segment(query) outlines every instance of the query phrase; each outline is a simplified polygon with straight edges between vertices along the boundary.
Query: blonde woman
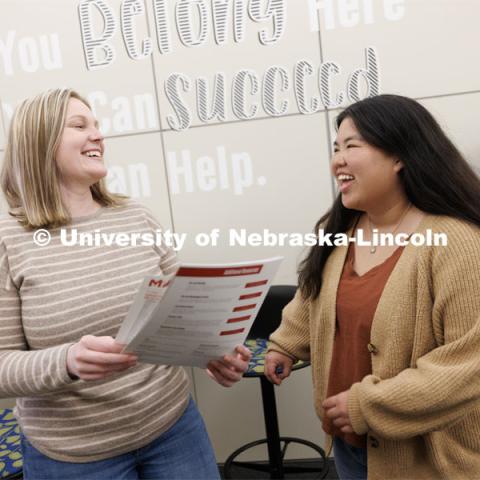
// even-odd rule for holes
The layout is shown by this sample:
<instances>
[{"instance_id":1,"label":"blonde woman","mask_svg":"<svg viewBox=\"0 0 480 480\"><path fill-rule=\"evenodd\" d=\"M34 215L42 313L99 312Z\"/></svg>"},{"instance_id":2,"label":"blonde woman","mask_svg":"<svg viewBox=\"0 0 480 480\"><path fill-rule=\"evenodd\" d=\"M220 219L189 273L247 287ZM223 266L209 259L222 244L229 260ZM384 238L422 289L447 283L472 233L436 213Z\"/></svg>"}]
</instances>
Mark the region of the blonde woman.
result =
<instances>
[{"instance_id":1,"label":"blonde woman","mask_svg":"<svg viewBox=\"0 0 480 480\"><path fill-rule=\"evenodd\" d=\"M428 111L415 100L394 95L381 95L354 103L338 116L332 172L339 185L339 195L331 208L316 225L332 235L344 234L371 242L375 232L412 240L406 246L395 244L366 245L353 242L347 246L313 246L300 268L299 289L295 298L285 309L281 327L271 335L272 346L266 360L266 372L273 383L279 384L288 376L294 359L311 359L316 409L325 432L333 437L335 463L341 479L401 480L422 479L474 479L480 474L480 180ZM447 246L421 245L422 239L429 232L447 237Z\"/></svg>"},{"instance_id":2,"label":"blonde woman","mask_svg":"<svg viewBox=\"0 0 480 480\"><path fill-rule=\"evenodd\" d=\"M189 395L187 374L181 367L140 364L135 355L121 353L122 348L113 338L127 312L140 281L147 274L169 273L175 266L176 260L173 250L144 246L63 246L60 240L60 227L76 228L78 233L100 231L109 233L154 232L161 227L145 207L122 196L109 193L105 186L104 140L87 101L70 89L48 90L18 106L11 123L1 176L1 185L9 206L9 214L0 218L0 393L2 397L17 397L16 415L21 427L25 479L154 479L219 478L212 448L201 417ZM236 356L229 356L209 364L209 374L222 385L229 386L240 379L248 364L249 351L238 346ZM32 234L39 228L47 230L52 239L47 246L36 246Z\"/></svg>"}]
</instances>

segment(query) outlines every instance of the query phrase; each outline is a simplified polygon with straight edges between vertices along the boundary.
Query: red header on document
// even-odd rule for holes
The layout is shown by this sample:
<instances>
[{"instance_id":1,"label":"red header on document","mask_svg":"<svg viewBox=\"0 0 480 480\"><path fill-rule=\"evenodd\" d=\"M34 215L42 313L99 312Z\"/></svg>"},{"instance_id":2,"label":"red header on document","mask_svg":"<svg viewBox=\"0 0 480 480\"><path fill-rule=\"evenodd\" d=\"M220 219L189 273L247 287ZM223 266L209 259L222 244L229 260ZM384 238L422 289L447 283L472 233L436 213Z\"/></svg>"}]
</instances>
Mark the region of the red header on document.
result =
<instances>
[{"instance_id":1,"label":"red header on document","mask_svg":"<svg viewBox=\"0 0 480 480\"><path fill-rule=\"evenodd\" d=\"M255 275L261 272L263 265L252 265L250 266L244 266L237 268L219 268L191 267L180 267L176 276L187 277L227 277L236 276Z\"/></svg>"},{"instance_id":2,"label":"red header on document","mask_svg":"<svg viewBox=\"0 0 480 480\"><path fill-rule=\"evenodd\" d=\"M277 257L268 259L237 263L204 265L184 264L168 275L150 275L145 277L121 326L116 338L119 343L125 344L125 350L137 353L141 362L155 364L205 367L210 360L221 358L224 354L234 354L237 345L243 344L268 291L270 285L277 271L282 259ZM245 285L255 285L255 289L247 290Z\"/></svg>"}]
</instances>

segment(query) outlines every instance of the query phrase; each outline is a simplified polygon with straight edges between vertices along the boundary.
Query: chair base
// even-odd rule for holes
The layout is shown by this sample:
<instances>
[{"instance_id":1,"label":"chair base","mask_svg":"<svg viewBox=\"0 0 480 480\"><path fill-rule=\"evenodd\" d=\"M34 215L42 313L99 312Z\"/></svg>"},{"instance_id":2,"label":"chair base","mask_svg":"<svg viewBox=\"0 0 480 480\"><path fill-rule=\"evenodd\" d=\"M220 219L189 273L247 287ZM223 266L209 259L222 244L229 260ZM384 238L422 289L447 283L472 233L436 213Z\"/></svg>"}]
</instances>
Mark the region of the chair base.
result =
<instances>
[{"instance_id":1,"label":"chair base","mask_svg":"<svg viewBox=\"0 0 480 480\"><path fill-rule=\"evenodd\" d=\"M244 452L252 448L262 444L268 444L268 439L263 439L246 444L234 451L227 459L224 464L223 470L225 479L233 479L231 471L232 466L236 466L262 472L270 473L270 479L280 479L289 478L288 474L309 473L319 472L317 478L321 479L325 478L328 473L329 469L328 463L323 449L317 445L309 441L293 437L280 437L280 442L284 444L280 452L281 458L280 462L277 464L270 459L268 463L264 463L235 461L235 458ZM322 464L321 468L315 467L300 466L289 464L283 462L289 443L295 443L303 445L315 450L322 460ZM299 477L289 477L293 479Z\"/></svg>"}]
</instances>

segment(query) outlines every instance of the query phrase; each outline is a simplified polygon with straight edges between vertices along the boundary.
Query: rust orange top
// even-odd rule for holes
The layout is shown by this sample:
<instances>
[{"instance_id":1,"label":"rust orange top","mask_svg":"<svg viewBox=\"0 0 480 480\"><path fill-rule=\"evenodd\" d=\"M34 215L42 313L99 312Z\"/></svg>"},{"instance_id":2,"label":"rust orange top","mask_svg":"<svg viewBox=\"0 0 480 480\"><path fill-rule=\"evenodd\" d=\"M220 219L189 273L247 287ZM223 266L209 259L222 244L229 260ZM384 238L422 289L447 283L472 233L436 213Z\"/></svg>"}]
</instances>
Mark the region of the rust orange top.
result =
<instances>
[{"instance_id":1,"label":"rust orange top","mask_svg":"<svg viewBox=\"0 0 480 480\"><path fill-rule=\"evenodd\" d=\"M336 328L327 393L327 398L349 389L354 383L359 382L367 375L372 374L371 355L377 354L377 349L370 341L371 326L378 303L386 283L402 252L404 247L397 248L393 254L382 263L374 267L359 277L354 268L355 248L351 243L347 256L338 288L336 307ZM356 434L345 434L333 425L326 416L323 422L323 428L326 433L340 437L350 444L357 447L366 447L366 435L360 436Z\"/></svg>"}]
</instances>

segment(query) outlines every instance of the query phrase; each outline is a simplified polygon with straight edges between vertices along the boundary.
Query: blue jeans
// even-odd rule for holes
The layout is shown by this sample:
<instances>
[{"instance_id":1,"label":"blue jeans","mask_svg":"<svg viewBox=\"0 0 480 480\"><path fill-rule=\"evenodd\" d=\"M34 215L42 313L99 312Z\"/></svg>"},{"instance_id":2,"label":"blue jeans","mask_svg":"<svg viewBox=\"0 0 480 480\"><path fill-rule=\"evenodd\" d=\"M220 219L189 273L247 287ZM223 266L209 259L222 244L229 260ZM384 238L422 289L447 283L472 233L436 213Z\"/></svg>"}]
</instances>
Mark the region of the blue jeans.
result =
<instances>
[{"instance_id":1,"label":"blue jeans","mask_svg":"<svg viewBox=\"0 0 480 480\"><path fill-rule=\"evenodd\" d=\"M193 400L190 399L189 405L179 420L168 430L149 444L134 451L104 460L85 463L73 463L54 460L46 456L33 447L22 434L22 445L25 480L107 480L137 480L141 479L170 480L174 479L183 480L191 479L214 480L220 479L213 450L202 418Z\"/></svg>"},{"instance_id":2,"label":"blue jeans","mask_svg":"<svg viewBox=\"0 0 480 480\"><path fill-rule=\"evenodd\" d=\"M334 437L334 458L336 470L338 475L341 480L367 480L367 449L351 446L339 437Z\"/></svg>"}]
</instances>

